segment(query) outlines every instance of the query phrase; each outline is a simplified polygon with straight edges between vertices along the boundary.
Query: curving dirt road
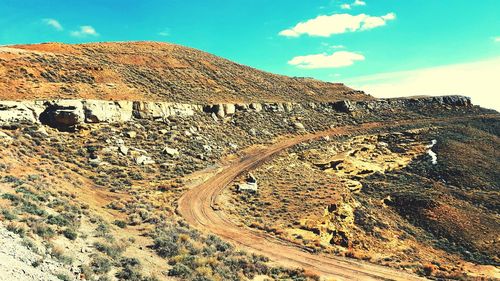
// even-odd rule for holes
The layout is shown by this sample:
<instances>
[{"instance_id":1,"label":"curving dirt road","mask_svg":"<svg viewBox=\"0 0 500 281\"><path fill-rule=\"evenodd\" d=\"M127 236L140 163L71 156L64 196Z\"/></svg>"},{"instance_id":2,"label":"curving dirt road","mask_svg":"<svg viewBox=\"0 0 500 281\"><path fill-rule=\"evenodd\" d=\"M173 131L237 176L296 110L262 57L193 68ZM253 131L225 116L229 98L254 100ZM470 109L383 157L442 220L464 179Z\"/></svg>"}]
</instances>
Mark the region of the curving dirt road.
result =
<instances>
[{"instance_id":1,"label":"curving dirt road","mask_svg":"<svg viewBox=\"0 0 500 281\"><path fill-rule=\"evenodd\" d=\"M197 228L212 233L245 249L268 257L282 266L303 268L307 271L325 277L330 277L336 280L423 280L425 279L402 271L351 259L311 253L297 246L279 239L268 234L243 227L233 222L222 212L217 210L216 201L222 190L236 178L243 173L257 167L276 154L296 144L324 136L335 136L363 132L372 128L387 128L398 125L431 121L432 120L409 120L390 124L374 123L368 123L361 125L340 127L326 131L293 137L284 140L265 148L255 149L236 161L224 167L220 172L203 183L187 191L179 200L177 209L179 213L188 223ZM433 119L432 121L439 121L443 119Z\"/></svg>"}]
</instances>

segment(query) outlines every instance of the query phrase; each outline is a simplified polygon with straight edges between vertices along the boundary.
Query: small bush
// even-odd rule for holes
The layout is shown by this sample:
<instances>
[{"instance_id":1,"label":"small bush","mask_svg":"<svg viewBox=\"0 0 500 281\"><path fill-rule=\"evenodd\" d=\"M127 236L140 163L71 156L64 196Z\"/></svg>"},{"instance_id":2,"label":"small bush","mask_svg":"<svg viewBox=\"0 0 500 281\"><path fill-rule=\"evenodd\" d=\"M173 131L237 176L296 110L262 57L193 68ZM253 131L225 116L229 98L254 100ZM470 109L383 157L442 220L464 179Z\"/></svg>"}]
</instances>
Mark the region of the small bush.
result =
<instances>
[{"instance_id":1,"label":"small bush","mask_svg":"<svg viewBox=\"0 0 500 281\"><path fill-rule=\"evenodd\" d=\"M127 224L125 221L120 220L116 220L112 223L121 228L125 228Z\"/></svg>"},{"instance_id":2,"label":"small bush","mask_svg":"<svg viewBox=\"0 0 500 281\"><path fill-rule=\"evenodd\" d=\"M108 259L108 258L101 256L96 256L98 257L94 257L90 264L93 271L94 272L97 274L104 274L110 271L112 264L111 260Z\"/></svg>"},{"instance_id":3,"label":"small bush","mask_svg":"<svg viewBox=\"0 0 500 281\"><path fill-rule=\"evenodd\" d=\"M192 271L189 267L181 263L177 263L168 271L168 275L182 278L187 278L191 275Z\"/></svg>"},{"instance_id":4,"label":"small bush","mask_svg":"<svg viewBox=\"0 0 500 281\"><path fill-rule=\"evenodd\" d=\"M26 230L23 225L22 225L18 223L11 223L6 226L7 230L17 234L21 236L22 237L24 237L26 233Z\"/></svg>"},{"instance_id":5,"label":"small bush","mask_svg":"<svg viewBox=\"0 0 500 281\"><path fill-rule=\"evenodd\" d=\"M75 230L68 228L66 228L63 232L63 234L67 239L72 240L76 240L78 236L78 235L75 231Z\"/></svg>"},{"instance_id":6,"label":"small bush","mask_svg":"<svg viewBox=\"0 0 500 281\"><path fill-rule=\"evenodd\" d=\"M54 231L51 227L41 224L36 224L32 226L32 228L33 232L39 236L46 239L51 238L55 236L55 232Z\"/></svg>"},{"instance_id":7,"label":"small bush","mask_svg":"<svg viewBox=\"0 0 500 281\"><path fill-rule=\"evenodd\" d=\"M59 226L63 227L64 226L68 226L70 223L67 219L62 216L58 215L49 215L47 219L47 223L50 224Z\"/></svg>"},{"instance_id":8,"label":"small bush","mask_svg":"<svg viewBox=\"0 0 500 281\"><path fill-rule=\"evenodd\" d=\"M17 219L17 216L9 211L10 210L5 209L3 210L2 211L2 216L7 220L11 221Z\"/></svg>"},{"instance_id":9,"label":"small bush","mask_svg":"<svg viewBox=\"0 0 500 281\"><path fill-rule=\"evenodd\" d=\"M28 213L39 216L45 216L46 214L46 212L44 210L40 209L38 205L32 203L27 201L23 201L23 204L21 210Z\"/></svg>"},{"instance_id":10,"label":"small bush","mask_svg":"<svg viewBox=\"0 0 500 281\"><path fill-rule=\"evenodd\" d=\"M115 244L105 243L99 242L95 242L94 245L97 250L108 255L109 256L113 258L116 258L122 254L125 249L125 247L121 245Z\"/></svg>"},{"instance_id":11,"label":"small bush","mask_svg":"<svg viewBox=\"0 0 500 281\"><path fill-rule=\"evenodd\" d=\"M16 195L8 193L4 193L3 195L2 193L2 198L10 201L15 205L17 205L20 201L21 203L21 199Z\"/></svg>"},{"instance_id":12,"label":"small bush","mask_svg":"<svg viewBox=\"0 0 500 281\"><path fill-rule=\"evenodd\" d=\"M56 277L61 280L66 281L70 281L72 280L69 276L65 274L59 273L60 274L56 274Z\"/></svg>"},{"instance_id":13,"label":"small bush","mask_svg":"<svg viewBox=\"0 0 500 281\"><path fill-rule=\"evenodd\" d=\"M104 237L109 234L109 229L108 225L107 225L103 222L101 222L96 229L96 236L99 237Z\"/></svg>"},{"instance_id":14,"label":"small bush","mask_svg":"<svg viewBox=\"0 0 500 281\"><path fill-rule=\"evenodd\" d=\"M179 254L179 245L172 237L162 236L163 237L159 237L154 240L153 249L155 249L158 255L163 258L175 256Z\"/></svg>"}]
</instances>

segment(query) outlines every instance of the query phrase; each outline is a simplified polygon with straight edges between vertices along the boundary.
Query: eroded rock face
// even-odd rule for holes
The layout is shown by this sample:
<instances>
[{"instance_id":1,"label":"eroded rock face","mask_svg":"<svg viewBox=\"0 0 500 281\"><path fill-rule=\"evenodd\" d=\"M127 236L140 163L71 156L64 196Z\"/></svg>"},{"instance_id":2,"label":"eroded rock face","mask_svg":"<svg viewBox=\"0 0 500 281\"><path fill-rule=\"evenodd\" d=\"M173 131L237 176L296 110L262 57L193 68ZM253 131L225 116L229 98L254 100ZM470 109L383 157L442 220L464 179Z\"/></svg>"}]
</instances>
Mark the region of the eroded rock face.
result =
<instances>
[{"instance_id":1,"label":"eroded rock face","mask_svg":"<svg viewBox=\"0 0 500 281\"><path fill-rule=\"evenodd\" d=\"M383 109L428 106L471 106L470 98L463 96L442 96L438 97L425 97L390 99L384 99L365 101L352 101L346 100L327 103L309 103L305 104L291 103L264 103L234 104L228 103L207 105L174 103L170 102L124 101L82 100L17 101L0 101L0 126L10 126L23 123L35 124L40 122L57 128L73 128L82 123L121 123L130 121L135 118L142 119L164 120L170 117L180 117L191 116L198 112L204 112L212 114L214 120L229 117L240 112L291 112L295 109L303 107L316 108L327 108L340 112L348 113L379 110Z\"/></svg>"},{"instance_id":2,"label":"eroded rock face","mask_svg":"<svg viewBox=\"0 0 500 281\"><path fill-rule=\"evenodd\" d=\"M105 122L109 123L120 122L126 122L132 120L133 106L133 101L111 101L85 100L83 104L85 112L85 121L88 123L98 123Z\"/></svg>"},{"instance_id":3,"label":"eroded rock face","mask_svg":"<svg viewBox=\"0 0 500 281\"><path fill-rule=\"evenodd\" d=\"M394 108L398 108L430 106L470 106L472 105L470 97L454 95L452 96L421 97L405 98L382 99L367 101L344 101L333 103L334 108L346 113L362 110L373 110Z\"/></svg>"},{"instance_id":4,"label":"eroded rock face","mask_svg":"<svg viewBox=\"0 0 500 281\"><path fill-rule=\"evenodd\" d=\"M38 122L38 118L34 113L24 102L10 101L4 101L0 103L0 126L10 126L14 124L21 123L28 123L32 124Z\"/></svg>"},{"instance_id":5,"label":"eroded rock face","mask_svg":"<svg viewBox=\"0 0 500 281\"><path fill-rule=\"evenodd\" d=\"M194 115L195 111L200 111L202 107L200 105L190 104L182 104L166 102L147 102L140 101L136 102L133 102L133 116L140 119L162 119L171 116L190 116Z\"/></svg>"},{"instance_id":6,"label":"eroded rock face","mask_svg":"<svg viewBox=\"0 0 500 281\"><path fill-rule=\"evenodd\" d=\"M67 130L71 130L75 129L77 125L84 122L85 116L83 106L83 102L78 100L58 100L56 101L51 101L44 104L46 107L44 111L40 115L39 119L41 123L46 125L60 129Z\"/></svg>"}]
</instances>

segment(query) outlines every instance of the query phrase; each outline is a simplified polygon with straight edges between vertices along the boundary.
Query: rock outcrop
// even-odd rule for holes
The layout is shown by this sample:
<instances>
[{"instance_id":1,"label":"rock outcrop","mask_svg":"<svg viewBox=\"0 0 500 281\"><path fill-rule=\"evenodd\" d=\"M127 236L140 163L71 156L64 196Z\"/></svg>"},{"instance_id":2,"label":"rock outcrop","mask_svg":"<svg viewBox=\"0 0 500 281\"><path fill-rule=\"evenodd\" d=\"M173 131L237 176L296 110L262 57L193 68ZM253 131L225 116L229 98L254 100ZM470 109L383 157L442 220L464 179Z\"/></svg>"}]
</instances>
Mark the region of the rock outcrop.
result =
<instances>
[{"instance_id":1,"label":"rock outcrop","mask_svg":"<svg viewBox=\"0 0 500 281\"><path fill-rule=\"evenodd\" d=\"M312 108L329 108L339 112L347 113L396 108L409 108L429 106L452 106L456 107L471 106L470 98L462 96L441 96L439 97L424 97L389 99L383 99L364 101L353 101L347 100L325 103L266 103L232 104L228 103L207 105L174 103L170 102L124 101L84 100L58 100L36 101L0 101L0 126L11 126L24 123L32 124L39 123L62 129L73 129L82 123L121 123L130 121L134 119L141 119L164 120L172 116L182 117L191 116L197 113L205 112L211 114L215 120L230 117L238 112L258 112L262 111L273 112L292 112L296 109L305 107Z\"/></svg>"},{"instance_id":2,"label":"rock outcrop","mask_svg":"<svg viewBox=\"0 0 500 281\"><path fill-rule=\"evenodd\" d=\"M333 108L341 112L349 113L362 110L373 110L393 108L418 107L419 106L470 106L472 105L470 97L455 95L449 96L421 97L398 98L386 99L381 99L365 101L354 101L346 100L329 103Z\"/></svg>"}]
</instances>

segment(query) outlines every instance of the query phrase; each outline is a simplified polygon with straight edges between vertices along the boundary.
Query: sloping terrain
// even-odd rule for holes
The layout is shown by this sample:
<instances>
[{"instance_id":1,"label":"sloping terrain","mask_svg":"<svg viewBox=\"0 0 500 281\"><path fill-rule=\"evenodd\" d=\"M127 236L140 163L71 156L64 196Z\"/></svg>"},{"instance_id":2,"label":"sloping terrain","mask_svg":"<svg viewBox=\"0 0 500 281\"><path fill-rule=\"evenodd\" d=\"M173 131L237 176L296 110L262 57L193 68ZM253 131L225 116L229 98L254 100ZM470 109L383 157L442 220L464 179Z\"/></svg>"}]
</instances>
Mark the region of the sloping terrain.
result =
<instances>
[{"instance_id":1,"label":"sloping terrain","mask_svg":"<svg viewBox=\"0 0 500 281\"><path fill-rule=\"evenodd\" d=\"M135 43L97 43L77 45L68 45L56 43L11 46L0 48L0 98L5 99L33 99L76 98L90 99L168 101L195 103L233 102L322 101L372 99L369 96L340 84L324 82L307 78L294 78L268 73L235 63L198 50L166 43L139 42Z\"/></svg>"},{"instance_id":2,"label":"sloping terrain","mask_svg":"<svg viewBox=\"0 0 500 281\"><path fill-rule=\"evenodd\" d=\"M498 113L472 105L469 98L460 96L422 97L377 100L342 85L265 73L192 49L164 43L102 43L75 45L47 44L0 47L0 243L9 244L0 251L0 280L192 280L327 280L331 277L349 280L400 280L430 278L468 280L498 278L499 186Z\"/></svg>"},{"instance_id":3,"label":"sloping terrain","mask_svg":"<svg viewBox=\"0 0 500 281\"><path fill-rule=\"evenodd\" d=\"M245 178L241 178L221 197L230 204L222 204L228 213L251 228L263 231L279 238L315 252L333 253L406 269L412 269L430 277L450 279L500 277L500 271L494 267L500 265L498 237L500 223L498 210L499 154L495 148L499 146L498 119L485 118L439 122L426 121L425 126L419 126L416 118L409 128L400 122L392 128L349 138L327 138L296 146L251 173L259 185L256 192L238 190Z\"/></svg>"}]
</instances>

